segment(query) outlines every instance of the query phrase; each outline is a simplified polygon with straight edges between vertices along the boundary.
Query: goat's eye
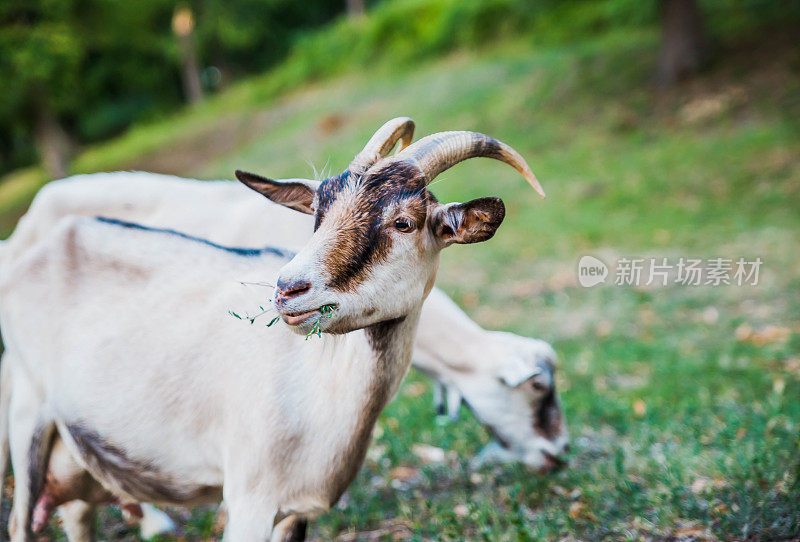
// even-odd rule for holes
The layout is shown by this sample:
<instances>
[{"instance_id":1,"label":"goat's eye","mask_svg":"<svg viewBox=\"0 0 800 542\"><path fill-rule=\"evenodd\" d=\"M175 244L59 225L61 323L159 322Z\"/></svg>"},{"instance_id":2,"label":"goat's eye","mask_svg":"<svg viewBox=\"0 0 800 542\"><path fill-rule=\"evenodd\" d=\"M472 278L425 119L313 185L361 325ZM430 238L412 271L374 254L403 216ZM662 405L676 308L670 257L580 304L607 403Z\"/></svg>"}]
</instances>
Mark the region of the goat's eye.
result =
<instances>
[{"instance_id":1,"label":"goat's eye","mask_svg":"<svg viewBox=\"0 0 800 542\"><path fill-rule=\"evenodd\" d=\"M542 392L547 391L548 387L545 383L534 380L532 384L533 389L539 392Z\"/></svg>"},{"instance_id":2,"label":"goat's eye","mask_svg":"<svg viewBox=\"0 0 800 542\"><path fill-rule=\"evenodd\" d=\"M394 223L394 227L399 231L405 233L411 232L414 228L413 223L409 219L405 218L397 218Z\"/></svg>"}]
</instances>

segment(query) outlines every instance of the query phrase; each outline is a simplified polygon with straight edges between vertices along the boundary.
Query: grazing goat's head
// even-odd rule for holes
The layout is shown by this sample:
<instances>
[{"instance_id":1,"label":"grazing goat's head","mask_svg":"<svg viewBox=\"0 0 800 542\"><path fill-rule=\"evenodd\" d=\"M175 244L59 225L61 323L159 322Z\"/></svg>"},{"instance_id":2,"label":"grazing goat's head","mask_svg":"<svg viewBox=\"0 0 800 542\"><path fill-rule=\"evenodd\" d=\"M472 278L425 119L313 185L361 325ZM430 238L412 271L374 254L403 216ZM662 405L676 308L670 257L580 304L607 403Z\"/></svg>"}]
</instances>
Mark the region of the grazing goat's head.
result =
<instances>
[{"instance_id":1,"label":"grazing goat's head","mask_svg":"<svg viewBox=\"0 0 800 542\"><path fill-rule=\"evenodd\" d=\"M275 202L315 216L315 233L307 245L281 269L276 285L276 306L284 321L299 333L307 334L315 329L333 333L343 333L378 323L404 317L421 304L434 282L440 250L453 243L473 243L490 239L504 218L505 208L500 198L482 198L463 203L442 204L425 188L438 174L466 159L485 156L503 161L517 168L541 194L541 188L522 157L507 145L485 135L471 132L446 132L430 135L411 145L414 123L409 118L399 118L388 122L374 135L345 171L320 183L300 180L274 181L237 170L237 179ZM391 157L387 156L401 139L402 150Z\"/></svg>"},{"instance_id":2,"label":"grazing goat's head","mask_svg":"<svg viewBox=\"0 0 800 542\"><path fill-rule=\"evenodd\" d=\"M478 418L488 426L496 441L487 445L473 461L473 467L489 462L520 462L541 472L553 470L566 464L563 455L568 449L569 435L561 408L555 382L557 357L552 347L544 341L499 331L492 331L490 344L496 354L493 359L486 359L486 369L497 381L479 378L465 382L463 391L469 405Z\"/></svg>"}]
</instances>

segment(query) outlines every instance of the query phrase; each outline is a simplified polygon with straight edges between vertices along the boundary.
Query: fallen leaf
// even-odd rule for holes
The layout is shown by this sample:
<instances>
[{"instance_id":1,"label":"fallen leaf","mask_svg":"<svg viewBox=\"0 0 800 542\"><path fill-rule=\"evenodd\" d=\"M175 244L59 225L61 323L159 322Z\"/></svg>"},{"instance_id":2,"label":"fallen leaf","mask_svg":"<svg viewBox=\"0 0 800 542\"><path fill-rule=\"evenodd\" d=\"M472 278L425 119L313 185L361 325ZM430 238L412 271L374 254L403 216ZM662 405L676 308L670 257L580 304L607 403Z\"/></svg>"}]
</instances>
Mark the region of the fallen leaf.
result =
<instances>
[{"instance_id":1,"label":"fallen leaf","mask_svg":"<svg viewBox=\"0 0 800 542\"><path fill-rule=\"evenodd\" d=\"M395 541L411 540L414 536L414 532L410 523L399 520L386 520L378 529L365 531L348 532L338 535L335 540L338 542L351 542L380 541L388 539Z\"/></svg>"},{"instance_id":2,"label":"fallen leaf","mask_svg":"<svg viewBox=\"0 0 800 542\"><path fill-rule=\"evenodd\" d=\"M736 328L735 333L736 340L742 342L746 341L752 336L753 330L751 326L745 323L740 325Z\"/></svg>"},{"instance_id":3,"label":"fallen leaf","mask_svg":"<svg viewBox=\"0 0 800 542\"><path fill-rule=\"evenodd\" d=\"M469 510L467 506L464 504L458 504L453 508L453 512L459 517L465 517L469 514Z\"/></svg>"},{"instance_id":4,"label":"fallen leaf","mask_svg":"<svg viewBox=\"0 0 800 542\"><path fill-rule=\"evenodd\" d=\"M719 117L724 114L732 108L746 99L746 91L737 87L720 91L713 94L708 94L693 98L680 108L678 112L678 118L684 123L689 124L702 123Z\"/></svg>"},{"instance_id":5,"label":"fallen leaf","mask_svg":"<svg viewBox=\"0 0 800 542\"><path fill-rule=\"evenodd\" d=\"M404 395L410 397L418 397L422 395L426 392L426 385L422 382L413 382L406 386L404 391Z\"/></svg>"},{"instance_id":6,"label":"fallen leaf","mask_svg":"<svg viewBox=\"0 0 800 542\"><path fill-rule=\"evenodd\" d=\"M547 289L551 291L561 291L568 287L576 286L576 276L572 266L562 266L553 273L547 280Z\"/></svg>"},{"instance_id":7,"label":"fallen leaf","mask_svg":"<svg viewBox=\"0 0 800 542\"><path fill-rule=\"evenodd\" d=\"M560 496L565 497L568 495L568 491L564 488L558 485L553 485L551 489L556 495Z\"/></svg>"},{"instance_id":8,"label":"fallen leaf","mask_svg":"<svg viewBox=\"0 0 800 542\"><path fill-rule=\"evenodd\" d=\"M800 357L794 357L796 358L791 358L784 363L785 369L788 372L792 373L795 377L800 378Z\"/></svg>"},{"instance_id":9,"label":"fallen leaf","mask_svg":"<svg viewBox=\"0 0 800 542\"><path fill-rule=\"evenodd\" d=\"M438 463L444 463L446 456L445 450L441 448L436 447L424 444L414 444L412 447L412 451L422 462L427 464Z\"/></svg>"},{"instance_id":10,"label":"fallen leaf","mask_svg":"<svg viewBox=\"0 0 800 542\"><path fill-rule=\"evenodd\" d=\"M466 292L462 294L461 299L462 305L467 308L473 308L477 306L479 302L479 298L476 292Z\"/></svg>"},{"instance_id":11,"label":"fallen leaf","mask_svg":"<svg viewBox=\"0 0 800 542\"><path fill-rule=\"evenodd\" d=\"M609 336L613 330L613 323L609 320L602 320L595 326L595 335L599 338L604 338Z\"/></svg>"},{"instance_id":12,"label":"fallen leaf","mask_svg":"<svg viewBox=\"0 0 800 542\"><path fill-rule=\"evenodd\" d=\"M736 339L741 342L748 342L760 346L782 342L786 342L789 338L791 334L791 330L786 327L774 325L769 325L759 330L754 330L749 324L742 324L735 330Z\"/></svg>"},{"instance_id":13,"label":"fallen leaf","mask_svg":"<svg viewBox=\"0 0 800 542\"><path fill-rule=\"evenodd\" d=\"M710 485L710 481L706 478L699 477L694 480L691 485L691 491L695 494L699 494L705 491Z\"/></svg>"},{"instance_id":14,"label":"fallen leaf","mask_svg":"<svg viewBox=\"0 0 800 542\"><path fill-rule=\"evenodd\" d=\"M714 306L709 306L704 309L702 313L702 319L704 323L711 325L717 323L719 316L719 312Z\"/></svg>"},{"instance_id":15,"label":"fallen leaf","mask_svg":"<svg viewBox=\"0 0 800 542\"><path fill-rule=\"evenodd\" d=\"M675 534L678 536L686 537L687 536L693 536L702 535L706 532L706 528L702 527L689 527L685 528L676 529Z\"/></svg>"},{"instance_id":16,"label":"fallen leaf","mask_svg":"<svg viewBox=\"0 0 800 542\"><path fill-rule=\"evenodd\" d=\"M570 506L568 514L572 519L576 519L580 517L584 511L585 506L582 502L578 501L574 501Z\"/></svg>"},{"instance_id":17,"label":"fallen leaf","mask_svg":"<svg viewBox=\"0 0 800 542\"><path fill-rule=\"evenodd\" d=\"M387 446L379 444L374 444L370 446L367 452L367 460L374 463L378 463L380 459L384 456L387 450Z\"/></svg>"},{"instance_id":18,"label":"fallen leaf","mask_svg":"<svg viewBox=\"0 0 800 542\"><path fill-rule=\"evenodd\" d=\"M516 297L527 297L540 294L544 290L542 283L538 281L528 279L528 280L517 281L512 283L509 288L510 292Z\"/></svg>"},{"instance_id":19,"label":"fallen leaf","mask_svg":"<svg viewBox=\"0 0 800 542\"><path fill-rule=\"evenodd\" d=\"M390 477L394 480L399 480L404 482L412 480L418 477L419 471L413 467L407 466L398 466L390 471Z\"/></svg>"},{"instance_id":20,"label":"fallen leaf","mask_svg":"<svg viewBox=\"0 0 800 542\"><path fill-rule=\"evenodd\" d=\"M646 326L651 326L658 322L658 317L655 311L649 308L645 308L638 311L638 321Z\"/></svg>"},{"instance_id":21,"label":"fallen leaf","mask_svg":"<svg viewBox=\"0 0 800 542\"><path fill-rule=\"evenodd\" d=\"M323 134L327 135L335 132L340 129L344 122L346 117L339 113L332 113L327 115L326 115L317 121L317 127Z\"/></svg>"},{"instance_id":22,"label":"fallen leaf","mask_svg":"<svg viewBox=\"0 0 800 542\"><path fill-rule=\"evenodd\" d=\"M710 530L709 528L698 521L694 520L687 520L678 518L675 522L677 528L671 533L676 540L707 541L716 541L717 539Z\"/></svg>"}]
</instances>

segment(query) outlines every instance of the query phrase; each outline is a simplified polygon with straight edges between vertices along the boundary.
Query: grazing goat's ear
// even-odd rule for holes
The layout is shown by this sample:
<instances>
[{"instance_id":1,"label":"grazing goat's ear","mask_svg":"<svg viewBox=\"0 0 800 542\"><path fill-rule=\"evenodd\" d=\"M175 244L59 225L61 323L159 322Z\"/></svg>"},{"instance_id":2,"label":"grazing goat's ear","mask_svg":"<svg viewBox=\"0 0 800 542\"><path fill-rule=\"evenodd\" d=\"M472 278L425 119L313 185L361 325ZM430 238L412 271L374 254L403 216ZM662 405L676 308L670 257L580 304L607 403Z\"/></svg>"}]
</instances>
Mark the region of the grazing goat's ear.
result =
<instances>
[{"instance_id":1,"label":"grazing goat's ear","mask_svg":"<svg viewBox=\"0 0 800 542\"><path fill-rule=\"evenodd\" d=\"M500 379L509 387L515 387L528 380L543 373L543 369L539 367L531 367L524 363L518 358L510 358L505 360L505 365L500 369L499 374Z\"/></svg>"},{"instance_id":2,"label":"grazing goat's ear","mask_svg":"<svg viewBox=\"0 0 800 542\"><path fill-rule=\"evenodd\" d=\"M314 214L312 206L318 182L301 179L279 180L272 180L252 173L236 170L235 174L238 180L250 188L274 202L292 209L308 214Z\"/></svg>"},{"instance_id":3,"label":"grazing goat's ear","mask_svg":"<svg viewBox=\"0 0 800 542\"><path fill-rule=\"evenodd\" d=\"M492 237L503 220L505 215L505 208L501 199L494 197L478 198L465 203L451 203L438 208L434 213L432 220L433 230L435 234L445 246L455 243L465 244L486 241Z\"/></svg>"}]
</instances>

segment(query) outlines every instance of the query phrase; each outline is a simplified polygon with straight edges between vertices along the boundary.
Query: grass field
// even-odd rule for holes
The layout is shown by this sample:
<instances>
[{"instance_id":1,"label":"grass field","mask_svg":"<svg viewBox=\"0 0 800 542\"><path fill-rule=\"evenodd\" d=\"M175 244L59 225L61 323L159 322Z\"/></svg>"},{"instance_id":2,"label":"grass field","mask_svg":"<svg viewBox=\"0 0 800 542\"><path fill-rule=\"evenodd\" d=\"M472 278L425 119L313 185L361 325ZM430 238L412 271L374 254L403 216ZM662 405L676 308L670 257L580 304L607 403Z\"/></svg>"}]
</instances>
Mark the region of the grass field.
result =
<instances>
[{"instance_id":1,"label":"grass field","mask_svg":"<svg viewBox=\"0 0 800 542\"><path fill-rule=\"evenodd\" d=\"M656 52L656 33L612 33L582 42L536 49L521 40L479 53L459 53L399 74L385 68L321 82L268 103L233 106L176 119L166 146L138 154L83 158L84 169L134 166L208 178L230 178L237 167L276 177L313 175L313 168L340 171L381 122L401 114L415 119L419 136L439 130L468 129L486 132L513 145L527 158L549 196L543 201L509 168L490 161L472 161L448 171L432 191L443 201L498 194L508 205L507 219L492 242L446 250L438 282L482 325L551 340L561 357L559 384L572 438L571 467L543 479L513 465L472 472L466 463L490 437L466 411L455 425L433 418L428 382L414 374L381 418L367 463L339 506L313 524L313 538L499 540L575 539L776 539L800 537L800 117L800 58L791 36L778 31L758 44L740 43L725 51L727 58L708 73L669 92L657 93L647 83ZM762 258L763 262L758 286L578 287L576 265L583 254L596 254L608 262L624 257ZM8 232L39 178L32 171L4 194L2 225ZM188 518L186 538L214 536L214 512L198 510ZM443 464L425 464L412 450L416 443L452 450ZM105 525L107 536L134 536L123 528Z\"/></svg>"}]
</instances>

